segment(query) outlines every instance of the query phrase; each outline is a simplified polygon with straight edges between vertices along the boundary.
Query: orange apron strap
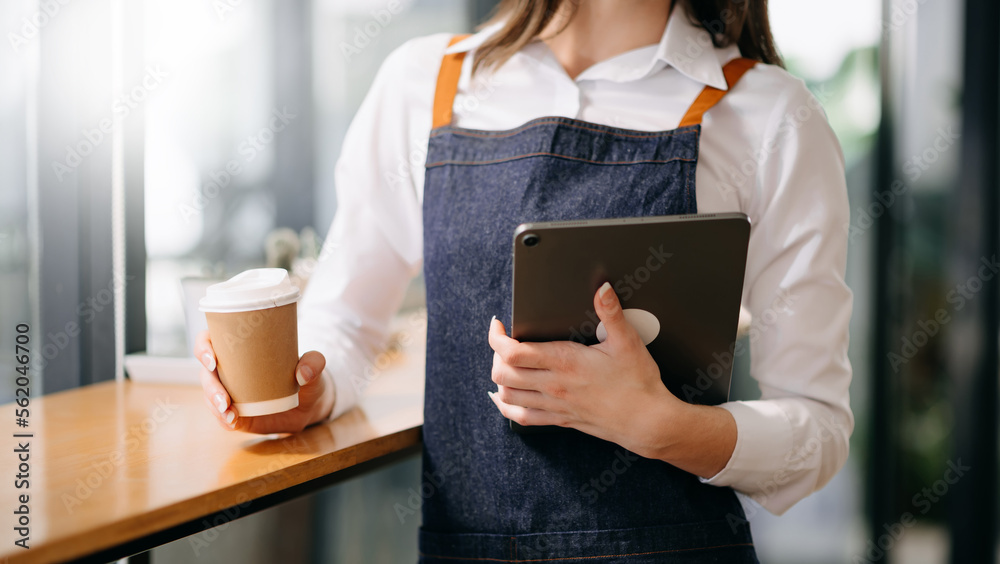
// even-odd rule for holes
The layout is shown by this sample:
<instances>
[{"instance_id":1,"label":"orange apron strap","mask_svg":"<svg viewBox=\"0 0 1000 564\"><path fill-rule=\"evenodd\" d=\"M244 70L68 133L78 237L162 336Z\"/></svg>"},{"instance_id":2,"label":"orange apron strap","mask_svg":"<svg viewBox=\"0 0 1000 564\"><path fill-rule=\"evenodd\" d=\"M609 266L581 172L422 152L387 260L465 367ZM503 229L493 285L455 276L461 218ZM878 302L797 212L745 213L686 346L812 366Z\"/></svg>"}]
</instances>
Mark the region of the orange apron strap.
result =
<instances>
[{"instance_id":1,"label":"orange apron strap","mask_svg":"<svg viewBox=\"0 0 1000 564\"><path fill-rule=\"evenodd\" d=\"M678 127L683 127L700 124L704 114L721 100L727 92L710 86L706 86L684 116ZM729 90L733 87L747 71L757 64L755 60L744 58L736 58L728 63L722 68Z\"/></svg>"},{"instance_id":2,"label":"orange apron strap","mask_svg":"<svg viewBox=\"0 0 1000 564\"><path fill-rule=\"evenodd\" d=\"M443 57L437 80L432 113L433 117L432 129L436 129L450 124L452 120L452 110L461 73L465 52L447 54ZM449 47L469 36L469 34L453 36L448 45Z\"/></svg>"}]
</instances>

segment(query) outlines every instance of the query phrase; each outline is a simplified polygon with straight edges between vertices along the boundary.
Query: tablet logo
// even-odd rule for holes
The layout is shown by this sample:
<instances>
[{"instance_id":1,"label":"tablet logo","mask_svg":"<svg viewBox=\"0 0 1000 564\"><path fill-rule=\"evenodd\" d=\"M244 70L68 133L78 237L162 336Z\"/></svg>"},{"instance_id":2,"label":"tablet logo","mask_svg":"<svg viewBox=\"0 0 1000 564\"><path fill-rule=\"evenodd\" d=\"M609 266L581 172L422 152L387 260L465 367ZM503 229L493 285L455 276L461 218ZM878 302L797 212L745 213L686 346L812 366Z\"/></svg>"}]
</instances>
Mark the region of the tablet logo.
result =
<instances>
[{"instance_id":1,"label":"tablet logo","mask_svg":"<svg viewBox=\"0 0 1000 564\"><path fill-rule=\"evenodd\" d=\"M659 332L660 328L660 324L656 316L649 311L637 308L622 309L626 321L635 328L644 345L648 345L655 339ZM602 320L598 325L596 329L596 336L599 342L604 342L607 338L607 332Z\"/></svg>"}]
</instances>

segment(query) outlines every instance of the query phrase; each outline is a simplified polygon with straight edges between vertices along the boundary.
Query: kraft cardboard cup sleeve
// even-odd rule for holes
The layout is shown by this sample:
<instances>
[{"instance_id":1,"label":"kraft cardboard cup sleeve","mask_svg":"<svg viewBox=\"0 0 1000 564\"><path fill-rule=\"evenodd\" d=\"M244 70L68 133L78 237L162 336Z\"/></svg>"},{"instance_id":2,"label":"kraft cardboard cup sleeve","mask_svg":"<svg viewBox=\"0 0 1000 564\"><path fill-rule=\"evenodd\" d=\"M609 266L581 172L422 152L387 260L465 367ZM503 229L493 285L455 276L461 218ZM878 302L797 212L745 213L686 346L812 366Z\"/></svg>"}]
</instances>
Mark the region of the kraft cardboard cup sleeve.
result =
<instances>
[{"instance_id":1,"label":"kraft cardboard cup sleeve","mask_svg":"<svg viewBox=\"0 0 1000 564\"><path fill-rule=\"evenodd\" d=\"M297 322L297 304L299 289L292 285L285 270L271 268L248 270L224 282L210 286L199 303L199 309L205 313L217 362L219 378L231 396L235 409L240 416L256 416L283 412L298 407L298 384L294 374L298 359Z\"/></svg>"}]
</instances>

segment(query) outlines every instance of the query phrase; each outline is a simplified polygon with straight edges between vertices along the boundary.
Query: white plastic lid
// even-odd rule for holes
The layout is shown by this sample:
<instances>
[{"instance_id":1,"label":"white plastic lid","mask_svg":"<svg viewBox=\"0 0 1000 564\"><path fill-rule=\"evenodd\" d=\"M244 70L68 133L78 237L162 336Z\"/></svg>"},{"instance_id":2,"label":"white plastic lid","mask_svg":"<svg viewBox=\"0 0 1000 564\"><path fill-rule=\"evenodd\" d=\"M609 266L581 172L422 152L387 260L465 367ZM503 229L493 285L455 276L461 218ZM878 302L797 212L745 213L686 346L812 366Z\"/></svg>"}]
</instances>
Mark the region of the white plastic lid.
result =
<instances>
[{"instance_id":1,"label":"white plastic lid","mask_svg":"<svg viewBox=\"0 0 1000 564\"><path fill-rule=\"evenodd\" d=\"M279 268L262 268L248 270L226 281L208 287L205 296L199 302L199 311L225 313L266 309L286 305L297 301L300 295L299 288L291 284L286 270Z\"/></svg>"}]
</instances>

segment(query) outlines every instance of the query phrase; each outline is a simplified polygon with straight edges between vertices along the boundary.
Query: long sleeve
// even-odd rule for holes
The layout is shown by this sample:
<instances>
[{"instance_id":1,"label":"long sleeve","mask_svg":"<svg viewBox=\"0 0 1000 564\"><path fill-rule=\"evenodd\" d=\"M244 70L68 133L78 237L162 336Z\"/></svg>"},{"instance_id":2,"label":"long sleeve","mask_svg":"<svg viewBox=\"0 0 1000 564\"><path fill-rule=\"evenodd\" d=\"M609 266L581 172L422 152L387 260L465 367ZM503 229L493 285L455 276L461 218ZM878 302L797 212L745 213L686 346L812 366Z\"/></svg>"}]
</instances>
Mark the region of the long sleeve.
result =
<instances>
[{"instance_id":1,"label":"long sleeve","mask_svg":"<svg viewBox=\"0 0 1000 564\"><path fill-rule=\"evenodd\" d=\"M849 403L850 366L847 353L852 296L844 281L849 217L843 156L820 106L802 83L775 66L759 65L705 117L697 176L698 210L703 213L745 211L752 221L743 303L754 317L750 332L751 376L760 383L762 400L722 404L736 419L738 437L734 452L724 470L704 482L736 488L778 515L829 481L845 462L854 422ZM337 170L338 211L321 259L300 307L300 349L322 351L337 388L336 417L354 405L375 372L371 363L386 343L389 321L398 307L407 282L421 268L423 171L437 69L449 37L443 34L412 40L387 58L349 130ZM589 68L586 80L573 81L558 69L542 44L524 48L485 83L462 79L456 100L455 123L460 127L491 130L512 128L538 117L560 115L620 127L657 131L674 127L704 84L702 78L732 56L733 47L707 51L694 62L679 59L673 50L639 50ZM675 25L676 44L687 44L684 36L701 32ZM661 58L664 64L638 64L648 57Z\"/></svg>"},{"instance_id":2,"label":"long sleeve","mask_svg":"<svg viewBox=\"0 0 1000 564\"><path fill-rule=\"evenodd\" d=\"M735 418L739 437L728 466L705 483L731 487L747 495L774 514L780 514L827 483L846 462L854 421L848 400L852 372L848 357L848 333L853 297L844 280L849 213L842 151L817 101L799 81L790 89L787 80L762 137L754 189L745 203L752 222L743 300L754 318L749 333L752 377L759 382L762 400L722 404Z\"/></svg>"},{"instance_id":3,"label":"long sleeve","mask_svg":"<svg viewBox=\"0 0 1000 564\"><path fill-rule=\"evenodd\" d=\"M437 41L424 40L420 43L438 51L431 57L407 44L394 51L383 64L347 132L336 168L337 212L299 308L300 353L315 349L326 356L327 370L335 383L336 399L331 417L335 418L352 408L360 399L368 383L379 374L374 362L387 343L390 321L399 308L409 281L419 272L422 261L422 224L419 191L422 187L423 156L412 148L425 146L430 128L430 104L435 74L415 62L439 60L446 36Z\"/></svg>"}]
</instances>

